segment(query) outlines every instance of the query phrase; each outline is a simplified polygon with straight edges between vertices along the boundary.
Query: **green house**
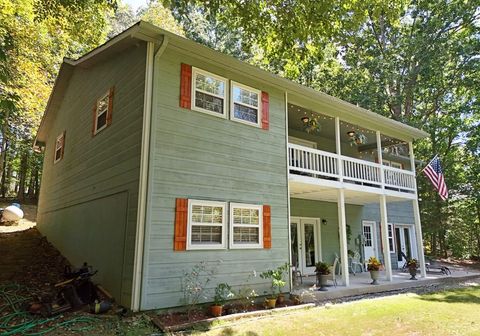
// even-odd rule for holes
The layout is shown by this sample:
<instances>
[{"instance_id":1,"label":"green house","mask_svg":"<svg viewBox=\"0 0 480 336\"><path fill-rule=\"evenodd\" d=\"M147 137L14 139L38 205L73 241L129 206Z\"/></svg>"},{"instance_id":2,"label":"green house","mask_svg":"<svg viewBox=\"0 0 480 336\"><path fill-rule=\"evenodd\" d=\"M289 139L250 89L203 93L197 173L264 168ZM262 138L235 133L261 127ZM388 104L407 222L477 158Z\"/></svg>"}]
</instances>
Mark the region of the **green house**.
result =
<instances>
[{"instance_id":1,"label":"green house","mask_svg":"<svg viewBox=\"0 0 480 336\"><path fill-rule=\"evenodd\" d=\"M269 287L268 282L254 274L289 263L304 274L312 274L317 261L348 260L349 251L359 256L362 264L371 256L381 259L385 266L385 281L391 281L394 270L402 266L406 256L421 260L421 275L425 273L412 141L427 136L424 132L338 99L292 82L141 21L78 60L64 59L36 138L36 146L44 150L43 177L38 208L38 229L76 266L86 261L99 270L96 279L124 305L136 310L182 306L182 276L201 261L215 270L208 287L225 282L237 288L247 284L261 294ZM348 262L340 265L342 286L350 286ZM293 287L291 278L284 290L289 291Z\"/></svg>"}]
</instances>

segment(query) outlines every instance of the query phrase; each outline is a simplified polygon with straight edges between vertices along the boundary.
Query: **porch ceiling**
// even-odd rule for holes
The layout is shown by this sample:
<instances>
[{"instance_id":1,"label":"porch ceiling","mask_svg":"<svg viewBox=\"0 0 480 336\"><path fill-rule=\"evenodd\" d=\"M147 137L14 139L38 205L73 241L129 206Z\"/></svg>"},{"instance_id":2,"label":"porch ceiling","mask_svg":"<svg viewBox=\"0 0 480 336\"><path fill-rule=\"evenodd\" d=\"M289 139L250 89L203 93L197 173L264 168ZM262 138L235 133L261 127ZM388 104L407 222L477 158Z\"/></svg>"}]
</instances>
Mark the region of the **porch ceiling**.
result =
<instances>
[{"instance_id":1,"label":"porch ceiling","mask_svg":"<svg viewBox=\"0 0 480 336\"><path fill-rule=\"evenodd\" d=\"M327 186L314 185L295 181L290 181L289 185L290 189L290 197L303 199L323 201L337 203L338 192L338 188ZM345 191L345 203L351 204L362 205L379 202L380 190L378 194L370 191L365 191L344 189ZM388 202L393 202L406 201L409 199L407 198L391 196L386 196Z\"/></svg>"}]
</instances>

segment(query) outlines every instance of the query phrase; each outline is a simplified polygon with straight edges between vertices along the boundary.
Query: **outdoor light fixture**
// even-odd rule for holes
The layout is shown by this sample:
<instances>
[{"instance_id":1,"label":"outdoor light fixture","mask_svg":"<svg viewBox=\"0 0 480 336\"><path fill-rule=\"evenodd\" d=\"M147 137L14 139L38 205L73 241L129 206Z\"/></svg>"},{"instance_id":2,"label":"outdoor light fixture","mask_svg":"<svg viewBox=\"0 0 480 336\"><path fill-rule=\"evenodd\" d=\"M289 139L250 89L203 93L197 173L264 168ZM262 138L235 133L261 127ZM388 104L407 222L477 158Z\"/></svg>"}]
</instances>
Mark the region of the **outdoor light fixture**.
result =
<instances>
[{"instance_id":1,"label":"outdoor light fixture","mask_svg":"<svg viewBox=\"0 0 480 336\"><path fill-rule=\"evenodd\" d=\"M327 225L327 220L326 219L322 219L321 221L322 225Z\"/></svg>"},{"instance_id":2,"label":"outdoor light fixture","mask_svg":"<svg viewBox=\"0 0 480 336\"><path fill-rule=\"evenodd\" d=\"M354 137L355 135L355 131L351 130L352 131L348 131L347 134L349 137Z\"/></svg>"},{"instance_id":3,"label":"outdoor light fixture","mask_svg":"<svg viewBox=\"0 0 480 336\"><path fill-rule=\"evenodd\" d=\"M309 117L305 115L305 117L304 115L301 119L304 124L307 124L310 120L310 118Z\"/></svg>"}]
</instances>

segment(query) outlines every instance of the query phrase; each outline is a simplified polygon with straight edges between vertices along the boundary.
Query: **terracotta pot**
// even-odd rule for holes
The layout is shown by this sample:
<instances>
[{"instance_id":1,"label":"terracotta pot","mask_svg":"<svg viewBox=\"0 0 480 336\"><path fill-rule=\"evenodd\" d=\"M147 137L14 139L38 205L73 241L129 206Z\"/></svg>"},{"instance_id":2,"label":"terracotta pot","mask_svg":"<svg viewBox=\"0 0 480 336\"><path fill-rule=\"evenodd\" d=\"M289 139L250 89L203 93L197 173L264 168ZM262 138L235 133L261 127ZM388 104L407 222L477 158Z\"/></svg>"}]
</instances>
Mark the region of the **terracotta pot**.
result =
<instances>
[{"instance_id":1,"label":"terracotta pot","mask_svg":"<svg viewBox=\"0 0 480 336\"><path fill-rule=\"evenodd\" d=\"M285 296L283 294L279 294L277 297L277 301L275 301L279 304L283 304L285 301Z\"/></svg>"},{"instance_id":2,"label":"terracotta pot","mask_svg":"<svg viewBox=\"0 0 480 336\"><path fill-rule=\"evenodd\" d=\"M379 284L377 280L378 280L379 276L379 271L377 270L372 270L371 272L370 270L371 279L373 280L371 284L376 285L378 285Z\"/></svg>"},{"instance_id":3,"label":"terracotta pot","mask_svg":"<svg viewBox=\"0 0 480 336\"><path fill-rule=\"evenodd\" d=\"M301 300L300 295L294 294L290 294L290 299L293 303L293 304L297 305L301 303Z\"/></svg>"},{"instance_id":4,"label":"terracotta pot","mask_svg":"<svg viewBox=\"0 0 480 336\"><path fill-rule=\"evenodd\" d=\"M266 308L271 309L275 308L276 304L277 298L266 298L265 300L265 304Z\"/></svg>"},{"instance_id":5,"label":"terracotta pot","mask_svg":"<svg viewBox=\"0 0 480 336\"><path fill-rule=\"evenodd\" d=\"M210 307L210 311L212 316L217 317L221 316L222 315L223 307L220 305L213 305L211 306Z\"/></svg>"}]
</instances>

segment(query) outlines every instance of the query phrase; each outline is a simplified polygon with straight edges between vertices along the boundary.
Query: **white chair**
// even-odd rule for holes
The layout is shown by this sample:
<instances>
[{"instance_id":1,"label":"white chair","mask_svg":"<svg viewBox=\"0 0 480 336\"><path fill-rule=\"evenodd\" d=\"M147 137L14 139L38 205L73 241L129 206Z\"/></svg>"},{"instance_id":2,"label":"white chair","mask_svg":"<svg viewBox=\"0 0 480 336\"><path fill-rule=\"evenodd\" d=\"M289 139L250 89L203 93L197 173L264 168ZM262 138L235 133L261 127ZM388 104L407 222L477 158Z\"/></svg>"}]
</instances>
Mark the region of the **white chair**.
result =
<instances>
[{"instance_id":1,"label":"white chair","mask_svg":"<svg viewBox=\"0 0 480 336\"><path fill-rule=\"evenodd\" d=\"M360 254L356 251L355 250L353 257L349 257L349 270L353 273L354 277L356 274L356 270L357 266L360 270L359 274L363 272L363 265L360 261Z\"/></svg>"},{"instance_id":2,"label":"white chair","mask_svg":"<svg viewBox=\"0 0 480 336\"><path fill-rule=\"evenodd\" d=\"M336 267L339 262L339 259L336 257L334 260L334 261L333 265L329 267L330 273L327 280L332 281L335 287L337 287L336 272Z\"/></svg>"}]
</instances>

